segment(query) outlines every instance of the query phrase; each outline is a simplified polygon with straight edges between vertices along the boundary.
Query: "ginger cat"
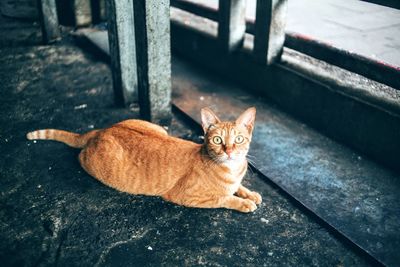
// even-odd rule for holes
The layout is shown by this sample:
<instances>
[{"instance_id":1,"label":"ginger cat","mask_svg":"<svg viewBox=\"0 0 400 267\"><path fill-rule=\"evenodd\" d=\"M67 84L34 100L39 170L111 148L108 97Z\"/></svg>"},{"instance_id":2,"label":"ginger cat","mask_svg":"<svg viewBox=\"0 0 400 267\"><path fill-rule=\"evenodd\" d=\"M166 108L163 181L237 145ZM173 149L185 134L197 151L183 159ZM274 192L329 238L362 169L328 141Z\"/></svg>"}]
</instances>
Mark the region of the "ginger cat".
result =
<instances>
[{"instance_id":1,"label":"ginger cat","mask_svg":"<svg viewBox=\"0 0 400 267\"><path fill-rule=\"evenodd\" d=\"M262 201L260 194L253 192L240 184L247 170L247 162L246 157L252 137L256 111L255 107L247 109L235 122L222 122L209 108L201 109L202 126L205 133L205 140L203 145L198 144L171 136L160 126L142 120L126 120L102 130L94 130L82 135L65 131L52 129L38 130L27 134L28 140L39 139L57 140L75 148L83 148L78 157L82 167L91 175L103 183L118 190L134 194L152 195L159 196L170 202L189 207L210 208L225 208L237 210L243 212L253 212Z\"/></svg>"}]
</instances>

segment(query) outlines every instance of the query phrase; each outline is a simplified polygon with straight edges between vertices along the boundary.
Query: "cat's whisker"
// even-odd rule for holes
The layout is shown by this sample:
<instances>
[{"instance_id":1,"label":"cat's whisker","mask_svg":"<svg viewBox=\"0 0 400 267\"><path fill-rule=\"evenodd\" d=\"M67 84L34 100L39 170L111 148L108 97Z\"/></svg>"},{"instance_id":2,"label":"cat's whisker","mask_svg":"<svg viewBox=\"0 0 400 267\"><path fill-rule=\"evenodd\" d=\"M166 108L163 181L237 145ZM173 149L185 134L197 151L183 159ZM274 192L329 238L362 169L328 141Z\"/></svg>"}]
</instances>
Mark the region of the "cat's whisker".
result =
<instances>
[{"instance_id":1,"label":"cat's whisker","mask_svg":"<svg viewBox=\"0 0 400 267\"><path fill-rule=\"evenodd\" d=\"M247 159L248 162L254 167L256 167L256 163L252 160L251 159ZM251 170L251 167L250 168Z\"/></svg>"},{"instance_id":2,"label":"cat's whisker","mask_svg":"<svg viewBox=\"0 0 400 267\"><path fill-rule=\"evenodd\" d=\"M247 157L252 158L256 158L256 156L249 154L247 154Z\"/></svg>"},{"instance_id":3,"label":"cat's whisker","mask_svg":"<svg viewBox=\"0 0 400 267\"><path fill-rule=\"evenodd\" d=\"M250 158L246 158L248 162L252 163L253 164L254 164L254 160Z\"/></svg>"},{"instance_id":4,"label":"cat's whisker","mask_svg":"<svg viewBox=\"0 0 400 267\"><path fill-rule=\"evenodd\" d=\"M253 174L254 176L254 172L250 166L248 166L248 170L250 170L252 176Z\"/></svg>"}]
</instances>

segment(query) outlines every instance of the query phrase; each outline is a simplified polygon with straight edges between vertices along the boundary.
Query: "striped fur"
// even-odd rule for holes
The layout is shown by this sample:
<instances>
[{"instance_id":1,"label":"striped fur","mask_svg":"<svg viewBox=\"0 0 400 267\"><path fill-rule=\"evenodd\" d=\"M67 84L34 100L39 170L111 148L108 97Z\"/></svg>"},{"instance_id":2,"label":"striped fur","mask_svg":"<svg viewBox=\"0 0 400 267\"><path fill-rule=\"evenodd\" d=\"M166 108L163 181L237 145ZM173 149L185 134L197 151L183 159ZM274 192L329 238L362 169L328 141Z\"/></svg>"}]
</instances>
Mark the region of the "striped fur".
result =
<instances>
[{"instance_id":1,"label":"striped fur","mask_svg":"<svg viewBox=\"0 0 400 267\"><path fill-rule=\"evenodd\" d=\"M92 131L82 135L61 130L51 129L41 129L43 130L38 130L30 132L26 135L27 139L32 140L52 140L62 142L72 147L77 148L83 148L87 144L88 140L97 134L97 130Z\"/></svg>"},{"instance_id":2,"label":"striped fur","mask_svg":"<svg viewBox=\"0 0 400 267\"><path fill-rule=\"evenodd\" d=\"M160 126L140 120L129 120L118 123L106 129L92 131L82 135L60 130L49 129L33 131L27 134L27 139L52 140L59 141L76 148L82 148L79 158L82 167L90 174L103 183L118 190L133 194L156 195L174 203L190 207L211 208L227 208L245 212L253 212L261 201L261 195L242 186L241 182L247 170L247 163L246 156L249 149L255 117L255 108L248 109L234 122L221 122L210 109L204 108L201 113L203 127L205 131L205 143L201 145L171 136Z\"/></svg>"}]
</instances>

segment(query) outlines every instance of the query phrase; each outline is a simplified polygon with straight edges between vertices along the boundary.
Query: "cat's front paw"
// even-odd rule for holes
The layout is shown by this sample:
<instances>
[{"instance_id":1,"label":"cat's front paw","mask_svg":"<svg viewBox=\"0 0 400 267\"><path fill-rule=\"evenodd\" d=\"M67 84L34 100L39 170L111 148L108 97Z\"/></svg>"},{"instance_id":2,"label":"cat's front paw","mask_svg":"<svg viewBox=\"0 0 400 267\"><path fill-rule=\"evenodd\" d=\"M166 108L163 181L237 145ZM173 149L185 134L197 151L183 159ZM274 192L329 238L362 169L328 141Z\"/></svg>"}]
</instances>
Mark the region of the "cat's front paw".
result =
<instances>
[{"instance_id":1,"label":"cat's front paw","mask_svg":"<svg viewBox=\"0 0 400 267\"><path fill-rule=\"evenodd\" d=\"M252 212L257 209L256 203L249 199L241 199L240 204L238 208L239 211L247 213L250 212Z\"/></svg>"},{"instance_id":2,"label":"cat's front paw","mask_svg":"<svg viewBox=\"0 0 400 267\"><path fill-rule=\"evenodd\" d=\"M262 202L262 198L260 194L256 192L253 191L251 192L247 195L247 198L251 200L256 204L260 204Z\"/></svg>"}]
</instances>

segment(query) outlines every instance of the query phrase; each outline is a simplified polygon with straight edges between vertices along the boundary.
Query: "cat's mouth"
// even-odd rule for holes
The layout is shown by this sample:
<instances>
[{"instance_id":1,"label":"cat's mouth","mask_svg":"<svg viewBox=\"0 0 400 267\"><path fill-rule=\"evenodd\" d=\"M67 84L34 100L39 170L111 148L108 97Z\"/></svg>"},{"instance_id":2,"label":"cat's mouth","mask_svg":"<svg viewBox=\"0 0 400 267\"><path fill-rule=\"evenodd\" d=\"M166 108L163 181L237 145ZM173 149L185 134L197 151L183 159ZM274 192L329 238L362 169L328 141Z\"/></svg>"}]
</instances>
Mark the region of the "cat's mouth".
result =
<instances>
[{"instance_id":1,"label":"cat's mouth","mask_svg":"<svg viewBox=\"0 0 400 267\"><path fill-rule=\"evenodd\" d=\"M214 161L219 164L229 163L229 164L237 162L239 162L246 159L246 155L242 153L230 153L228 154L224 152L218 154L213 151L208 151L209 154Z\"/></svg>"},{"instance_id":2,"label":"cat's mouth","mask_svg":"<svg viewBox=\"0 0 400 267\"><path fill-rule=\"evenodd\" d=\"M222 163L229 163L239 161L244 158L239 154L233 154L227 155L229 154L224 154L220 156L219 159Z\"/></svg>"}]
</instances>

